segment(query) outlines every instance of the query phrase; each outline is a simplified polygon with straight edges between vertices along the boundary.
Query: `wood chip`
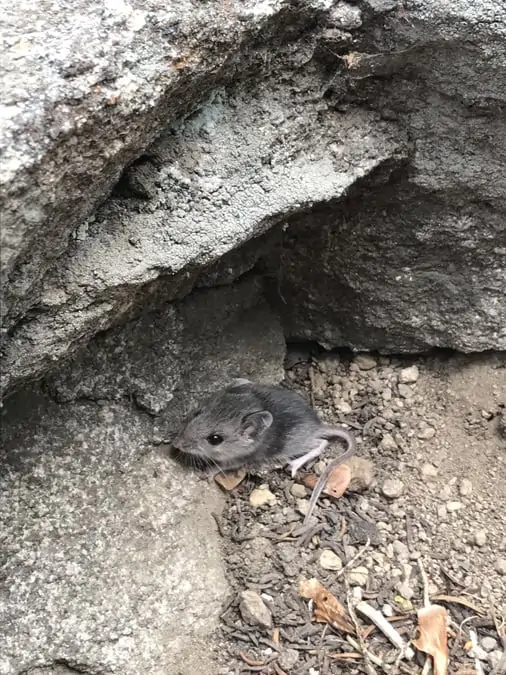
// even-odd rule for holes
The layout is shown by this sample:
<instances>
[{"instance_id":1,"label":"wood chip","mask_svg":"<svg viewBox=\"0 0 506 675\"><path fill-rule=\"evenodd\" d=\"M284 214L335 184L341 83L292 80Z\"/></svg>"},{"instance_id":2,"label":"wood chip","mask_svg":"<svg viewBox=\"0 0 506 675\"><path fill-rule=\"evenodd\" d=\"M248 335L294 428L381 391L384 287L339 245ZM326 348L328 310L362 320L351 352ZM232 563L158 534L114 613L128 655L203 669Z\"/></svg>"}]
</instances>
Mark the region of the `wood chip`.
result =
<instances>
[{"instance_id":1,"label":"wood chip","mask_svg":"<svg viewBox=\"0 0 506 675\"><path fill-rule=\"evenodd\" d=\"M225 473L220 473L216 475L214 479L217 484L223 489L228 492L234 490L244 479L247 473L246 468L241 468L233 472Z\"/></svg>"}]
</instances>

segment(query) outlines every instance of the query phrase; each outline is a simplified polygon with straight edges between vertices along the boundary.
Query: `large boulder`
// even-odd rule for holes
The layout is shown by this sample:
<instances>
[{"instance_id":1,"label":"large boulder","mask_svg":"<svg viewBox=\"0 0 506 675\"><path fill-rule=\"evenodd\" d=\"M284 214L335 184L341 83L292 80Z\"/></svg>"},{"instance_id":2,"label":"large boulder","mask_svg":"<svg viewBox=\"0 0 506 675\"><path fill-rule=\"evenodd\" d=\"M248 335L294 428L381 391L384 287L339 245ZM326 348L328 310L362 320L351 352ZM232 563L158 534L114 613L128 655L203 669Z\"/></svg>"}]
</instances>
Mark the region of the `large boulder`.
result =
<instances>
[{"instance_id":1,"label":"large boulder","mask_svg":"<svg viewBox=\"0 0 506 675\"><path fill-rule=\"evenodd\" d=\"M234 286L203 290L180 303L169 304L92 341L80 358L41 387L19 392L9 398L3 410L0 486L0 538L2 569L0 584L0 674L7 675L77 672L133 675L216 673L223 664L214 662L210 648L211 637L228 592L218 533L211 512L219 514L222 504L218 489L170 459L167 444L190 406L225 382L243 373L271 383L281 379L285 345L279 324L260 297L255 279Z\"/></svg>"},{"instance_id":2,"label":"large boulder","mask_svg":"<svg viewBox=\"0 0 506 675\"><path fill-rule=\"evenodd\" d=\"M220 283L228 283L259 264L266 247L281 254L275 265L284 302L281 311L287 336L311 338L330 346L407 351L439 345L467 351L506 347L504 276L504 102L505 98L504 11L495 3L455 3L450 14L445 3L410 3L409 12L390 0L354 4L314 1L295 6L287 2L257 3L212 15L202 2L173 9L155 3L82 7L87 19L71 22L63 11L31 17L38 29L26 37L26 20L13 6L6 61L2 167L4 303L2 390L40 376L80 350L96 333L131 319L147 308L188 294L221 265ZM104 205L96 210L123 170L158 135L145 156L130 167Z\"/></svg>"}]
</instances>

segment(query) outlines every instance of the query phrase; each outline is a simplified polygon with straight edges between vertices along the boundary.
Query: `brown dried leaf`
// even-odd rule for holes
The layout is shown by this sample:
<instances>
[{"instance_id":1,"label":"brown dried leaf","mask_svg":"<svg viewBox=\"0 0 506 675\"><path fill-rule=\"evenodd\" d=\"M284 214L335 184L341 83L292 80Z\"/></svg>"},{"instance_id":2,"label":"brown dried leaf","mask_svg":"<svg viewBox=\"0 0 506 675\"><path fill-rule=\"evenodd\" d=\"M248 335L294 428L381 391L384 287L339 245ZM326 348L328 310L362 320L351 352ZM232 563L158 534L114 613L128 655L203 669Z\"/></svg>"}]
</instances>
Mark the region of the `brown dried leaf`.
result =
<instances>
[{"instance_id":1,"label":"brown dried leaf","mask_svg":"<svg viewBox=\"0 0 506 675\"><path fill-rule=\"evenodd\" d=\"M301 597L313 600L315 606L314 611L314 619L318 622L327 623L344 632L352 634L356 633L355 629L347 612L343 605L319 582L313 578L311 579L302 579L299 584L298 592Z\"/></svg>"},{"instance_id":2,"label":"brown dried leaf","mask_svg":"<svg viewBox=\"0 0 506 675\"><path fill-rule=\"evenodd\" d=\"M423 608L418 611L418 625L420 633L419 638L413 642L416 648L432 656L433 660L433 669L434 675L446 675L449 661L447 641L447 622L448 614L446 609L439 605L431 605Z\"/></svg>"},{"instance_id":3,"label":"brown dried leaf","mask_svg":"<svg viewBox=\"0 0 506 675\"><path fill-rule=\"evenodd\" d=\"M443 602L459 604L464 606L472 610L479 615L483 616L487 613L483 609L478 607L474 604L469 601L466 597L460 596L453 596L442 594L431 596L431 600Z\"/></svg>"},{"instance_id":4,"label":"brown dried leaf","mask_svg":"<svg viewBox=\"0 0 506 675\"><path fill-rule=\"evenodd\" d=\"M322 489L323 494L337 499L341 497L349 486L351 478L351 473L350 468L344 464L335 467L331 473L324 488ZM314 474L310 474L301 479L304 485L309 488L314 488L319 478Z\"/></svg>"},{"instance_id":5,"label":"brown dried leaf","mask_svg":"<svg viewBox=\"0 0 506 675\"><path fill-rule=\"evenodd\" d=\"M244 479L247 472L245 468L241 468L233 472L217 474L214 478L217 483L226 491L231 491L235 489Z\"/></svg>"}]
</instances>

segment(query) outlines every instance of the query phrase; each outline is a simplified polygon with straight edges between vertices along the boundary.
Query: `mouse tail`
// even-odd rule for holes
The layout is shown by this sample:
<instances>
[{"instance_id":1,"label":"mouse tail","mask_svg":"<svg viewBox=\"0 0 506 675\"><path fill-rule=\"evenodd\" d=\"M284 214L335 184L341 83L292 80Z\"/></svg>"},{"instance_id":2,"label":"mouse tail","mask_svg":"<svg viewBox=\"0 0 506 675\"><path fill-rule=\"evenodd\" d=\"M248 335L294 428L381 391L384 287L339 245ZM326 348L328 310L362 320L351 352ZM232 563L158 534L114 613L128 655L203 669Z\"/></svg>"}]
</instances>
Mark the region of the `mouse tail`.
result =
<instances>
[{"instance_id":1,"label":"mouse tail","mask_svg":"<svg viewBox=\"0 0 506 675\"><path fill-rule=\"evenodd\" d=\"M350 454L354 453L356 449L356 440L354 434L344 428L336 427L332 427L324 427L323 433L321 435L322 438L329 441L337 439L340 439L346 442L347 446L346 452Z\"/></svg>"}]
</instances>

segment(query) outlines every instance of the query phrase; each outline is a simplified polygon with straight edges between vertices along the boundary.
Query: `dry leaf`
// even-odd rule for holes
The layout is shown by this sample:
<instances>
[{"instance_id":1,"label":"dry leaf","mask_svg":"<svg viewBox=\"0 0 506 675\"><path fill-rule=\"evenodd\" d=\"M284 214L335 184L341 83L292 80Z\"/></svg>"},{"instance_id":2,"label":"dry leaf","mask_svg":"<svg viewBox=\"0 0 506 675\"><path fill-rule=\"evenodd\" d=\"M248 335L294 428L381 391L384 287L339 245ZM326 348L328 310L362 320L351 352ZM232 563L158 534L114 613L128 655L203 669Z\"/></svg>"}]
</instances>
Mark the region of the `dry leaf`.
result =
<instances>
[{"instance_id":1,"label":"dry leaf","mask_svg":"<svg viewBox=\"0 0 506 675\"><path fill-rule=\"evenodd\" d=\"M231 491L237 487L244 479L247 472L245 468L241 468L233 472L227 473L220 473L215 476L215 481L226 491Z\"/></svg>"},{"instance_id":2,"label":"dry leaf","mask_svg":"<svg viewBox=\"0 0 506 675\"><path fill-rule=\"evenodd\" d=\"M462 605L472 610L479 615L484 616L486 612L472 603L466 598L462 596L453 596L442 594L437 594L439 595L432 596L431 600L450 603L454 603Z\"/></svg>"},{"instance_id":3,"label":"dry leaf","mask_svg":"<svg viewBox=\"0 0 506 675\"><path fill-rule=\"evenodd\" d=\"M351 472L348 466L344 464L336 466L331 473L322 492L326 495L337 499L341 497L349 486L351 478ZM314 474L310 474L304 477L302 481L305 486L310 488L314 488L319 478Z\"/></svg>"},{"instance_id":4,"label":"dry leaf","mask_svg":"<svg viewBox=\"0 0 506 675\"><path fill-rule=\"evenodd\" d=\"M300 580L298 591L300 596L304 598L313 600L315 606L314 611L314 619L318 622L328 623L335 628L347 633L356 634L355 629L347 612L343 605L319 582L314 578L309 580L305 579Z\"/></svg>"},{"instance_id":5,"label":"dry leaf","mask_svg":"<svg viewBox=\"0 0 506 675\"><path fill-rule=\"evenodd\" d=\"M446 675L449 661L447 641L447 621L448 615L447 611L444 607L437 605L430 605L423 608L418 611L418 625L420 632L419 638L413 642L416 648L432 656L433 660L433 669L434 675Z\"/></svg>"}]
</instances>

